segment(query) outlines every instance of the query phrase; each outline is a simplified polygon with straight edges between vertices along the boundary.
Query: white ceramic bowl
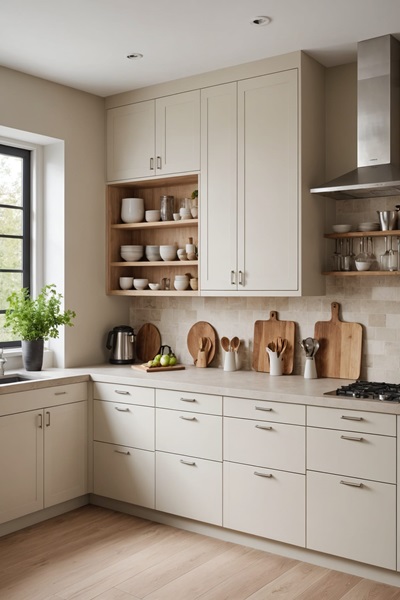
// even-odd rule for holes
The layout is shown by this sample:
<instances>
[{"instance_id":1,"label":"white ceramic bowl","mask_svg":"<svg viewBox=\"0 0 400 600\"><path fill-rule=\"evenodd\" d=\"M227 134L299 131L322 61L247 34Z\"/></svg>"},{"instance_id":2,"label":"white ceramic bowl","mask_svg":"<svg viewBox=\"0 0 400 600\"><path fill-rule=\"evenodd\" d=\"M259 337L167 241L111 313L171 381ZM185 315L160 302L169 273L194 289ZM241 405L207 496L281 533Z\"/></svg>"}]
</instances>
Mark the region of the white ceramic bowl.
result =
<instances>
[{"instance_id":1,"label":"white ceramic bowl","mask_svg":"<svg viewBox=\"0 0 400 600\"><path fill-rule=\"evenodd\" d=\"M191 211L190 208L181 208L180 211L180 216L182 220L191 219L192 217Z\"/></svg>"},{"instance_id":2,"label":"white ceramic bowl","mask_svg":"<svg viewBox=\"0 0 400 600\"><path fill-rule=\"evenodd\" d=\"M349 224L338 224L332 226L333 231L337 233L346 233L351 231L351 225Z\"/></svg>"},{"instance_id":3,"label":"white ceramic bowl","mask_svg":"<svg viewBox=\"0 0 400 600\"><path fill-rule=\"evenodd\" d=\"M147 287L149 282L148 279L133 279L133 285L136 290L143 290Z\"/></svg>"},{"instance_id":4,"label":"white ceramic bowl","mask_svg":"<svg viewBox=\"0 0 400 600\"><path fill-rule=\"evenodd\" d=\"M157 209L158 210L146 210L145 213L145 218L146 222L155 222L160 221L161 213L161 211Z\"/></svg>"},{"instance_id":5,"label":"white ceramic bowl","mask_svg":"<svg viewBox=\"0 0 400 600\"><path fill-rule=\"evenodd\" d=\"M145 251L146 258L150 261L159 261L161 260L160 251L160 247L158 246L146 246Z\"/></svg>"},{"instance_id":6,"label":"white ceramic bowl","mask_svg":"<svg viewBox=\"0 0 400 600\"><path fill-rule=\"evenodd\" d=\"M124 261L129 262L138 262L141 260L142 256L138 254L132 253L121 253L121 256Z\"/></svg>"},{"instance_id":7,"label":"white ceramic bowl","mask_svg":"<svg viewBox=\"0 0 400 600\"><path fill-rule=\"evenodd\" d=\"M129 262L133 262L138 261L143 257L143 251L144 247L141 245L124 245L126 246L121 246L120 251L121 257L125 260Z\"/></svg>"},{"instance_id":8,"label":"white ceramic bowl","mask_svg":"<svg viewBox=\"0 0 400 600\"><path fill-rule=\"evenodd\" d=\"M183 281L185 280L189 281L189 276L187 275L175 275L175 280L179 280Z\"/></svg>"},{"instance_id":9,"label":"white ceramic bowl","mask_svg":"<svg viewBox=\"0 0 400 600\"><path fill-rule=\"evenodd\" d=\"M144 202L143 198L123 198L121 204L121 220L125 223L134 223L143 221L144 217Z\"/></svg>"},{"instance_id":10,"label":"white ceramic bowl","mask_svg":"<svg viewBox=\"0 0 400 600\"><path fill-rule=\"evenodd\" d=\"M133 284L133 278L131 277L120 277L119 280L119 284L121 289L126 290L131 289Z\"/></svg>"},{"instance_id":11,"label":"white ceramic bowl","mask_svg":"<svg viewBox=\"0 0 400 600\"><path fill-rule=\"evenodd\" d=\"M181 218L180 213L173 213L173 218L175 221L179 221Z\"/></svg>"},{"instance_id":12,"label":"white ceramic bowl","mask_svg":"<svg viewBox=\"0 0 400 600\"><path fill-rule=\"evenodd\" d=\"M369 261L355 261L356 269L359 271L365 271L369 270L371 266L371 262Z\"/></svg>"},{"instance_id":13,"label":"white ceramic bowl","mask_svg":"<svg viewBox=\"0 0 400 600\"><path fill-rule=\"evenodd\" d=\"M160 289L160 284L158 283L150 283L148 284L150 289L154 291Z\"/></svg>"},{"instance_id":14,"label":"white ceramic bowl","mask_svg":"<svg viewBox=\"0 0 400 600\"><path fill-rule=\"evenodd\" d=\"M176 280L175 278L174 282L174 286L177 291L183 291L187 289L189 284L189 280L188 279L184 281L182 280Z\"/></svg>"},{"instance_id":15,"label":"white ceramic bowl","mask_svg":"<svg viewBox=\"0 0 400 600\"><path fill-rule=\"evenodd\" d=\"M160 248L160 254L161 258L165 261L172 261L176 259L177 255L177 249L175 245L161 245Z\"/></svg>"}]
</instances>

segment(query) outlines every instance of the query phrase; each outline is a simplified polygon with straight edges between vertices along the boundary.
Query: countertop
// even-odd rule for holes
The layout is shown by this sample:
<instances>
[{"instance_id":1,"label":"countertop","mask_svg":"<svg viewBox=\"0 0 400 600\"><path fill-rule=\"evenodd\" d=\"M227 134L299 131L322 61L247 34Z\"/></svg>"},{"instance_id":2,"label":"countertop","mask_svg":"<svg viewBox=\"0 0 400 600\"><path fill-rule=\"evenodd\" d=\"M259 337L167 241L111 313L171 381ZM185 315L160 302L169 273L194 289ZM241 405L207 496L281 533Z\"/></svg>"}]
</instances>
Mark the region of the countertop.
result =
<instances>
[{"instance_id":1,"label":"countertop","mask_svg":"<svg viewBox=\"0 0 400 600\"><path fill-rule=\"evenodd\" d=\"M92 381L160 388L263 400L286 402L300 404L377 412L392 414L400 414L400 404L367 399L357 399L323 395L351 381L342 379L331 379L325 378L309 380L297 375L272 376L266 373L247 371L226 372L219 368L197 368L189 365L183 370L155 372L142 372L129 366L106 365L90 366L83 368L57 369L46 369L39 372L26 372L22 369L17 372L33 380L10 384L0 385L0 395L83 381Z\"/></svg>"}]
</instances>

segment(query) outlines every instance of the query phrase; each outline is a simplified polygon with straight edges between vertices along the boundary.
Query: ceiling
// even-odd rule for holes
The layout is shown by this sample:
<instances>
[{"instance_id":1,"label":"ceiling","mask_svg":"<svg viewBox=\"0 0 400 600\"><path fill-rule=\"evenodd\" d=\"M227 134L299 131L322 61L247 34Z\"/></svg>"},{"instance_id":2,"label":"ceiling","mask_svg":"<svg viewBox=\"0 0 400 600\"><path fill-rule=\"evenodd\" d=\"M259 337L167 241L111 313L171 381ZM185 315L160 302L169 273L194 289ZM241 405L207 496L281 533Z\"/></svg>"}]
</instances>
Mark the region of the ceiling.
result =
<instances>
[{"instance_id":1,"label":"ceiling","mask_svg":"<svg viewBox=\"0 0 400 600\"><path fill-rule=\"evenodd\" d=\"M356 41L391 33L400 39L400 0L0 0L1 29L0 44L0 65L63 84L101 96L106 96L125 91L297 50L304 50L327 67L356 60ZM258 27L251 24L253 17L270 16L271 24ZM142 60L127 60L127 55L136 52L143 54Z\"/></svg>"}]
</instances>

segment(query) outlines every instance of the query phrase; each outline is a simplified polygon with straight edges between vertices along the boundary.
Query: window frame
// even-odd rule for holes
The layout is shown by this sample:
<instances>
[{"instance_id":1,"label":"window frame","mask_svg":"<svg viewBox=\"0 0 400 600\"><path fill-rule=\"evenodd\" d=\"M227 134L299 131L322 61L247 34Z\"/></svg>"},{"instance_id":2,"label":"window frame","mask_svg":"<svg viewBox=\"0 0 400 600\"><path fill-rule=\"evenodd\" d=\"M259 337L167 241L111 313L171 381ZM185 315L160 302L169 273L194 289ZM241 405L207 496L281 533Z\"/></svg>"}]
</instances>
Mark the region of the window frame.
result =
<instances>
[{"instance_id":1,"label":"window frame","mask_svg":"<svg viewBox=\"0 0 400 600\"><path fill-rule=\"evenodd\" d=\"M0 207L16 210L22 210L22 235L0 234L0 239L22 239L22 269L14 269L0 268L0 273L22 273L22 287L31 289L31 217L32 195L32 150L16 146L0 143L0 153L10 156L15 156L22 159L22 207L15 207L5 204L0 204ZM0 341L0 348L17 348L21 346L21 340L15 340L11 341ZM5 314L5 309L0 306L0 314Z\"/></svg>"}]
</instances>

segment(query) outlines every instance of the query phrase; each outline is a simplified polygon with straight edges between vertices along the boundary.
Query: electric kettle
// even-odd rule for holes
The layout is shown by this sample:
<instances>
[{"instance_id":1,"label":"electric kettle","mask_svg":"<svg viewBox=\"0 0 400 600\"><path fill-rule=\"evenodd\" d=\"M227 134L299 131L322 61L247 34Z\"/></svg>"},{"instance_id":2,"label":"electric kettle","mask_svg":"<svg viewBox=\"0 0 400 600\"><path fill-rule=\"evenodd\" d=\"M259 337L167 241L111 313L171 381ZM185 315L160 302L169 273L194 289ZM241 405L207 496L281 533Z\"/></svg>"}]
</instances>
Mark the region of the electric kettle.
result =
<instances>
[{"instance_id":1,"label":"electric kettle","mask_svg":"<svg viewBox=\"0 0 400 600\"><path fill-rule=\"evenodd\" d=\"M109 362L112 364L130 364L134 363L134 354L135 334L133 328L129 326L118 326L113 328L113 330L109 331L107 338L106 347L107 349L111 350Z\"/></svg>"}]
</instances>

